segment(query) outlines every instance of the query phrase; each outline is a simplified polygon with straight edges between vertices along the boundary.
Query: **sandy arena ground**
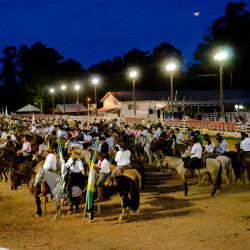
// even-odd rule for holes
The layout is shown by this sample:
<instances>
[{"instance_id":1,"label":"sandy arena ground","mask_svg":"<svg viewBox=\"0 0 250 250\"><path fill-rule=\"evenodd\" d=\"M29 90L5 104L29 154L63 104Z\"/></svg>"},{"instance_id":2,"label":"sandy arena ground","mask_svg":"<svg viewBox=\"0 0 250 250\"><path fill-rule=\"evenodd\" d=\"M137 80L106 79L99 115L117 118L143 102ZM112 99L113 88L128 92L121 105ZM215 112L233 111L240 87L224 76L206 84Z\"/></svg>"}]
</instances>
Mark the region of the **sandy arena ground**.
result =
<instances>
[{"instance_id":1,"label":"sandy arena ground","mask_svg":"<svg viewBox=\"0 0 250 250\"><path fill-rule=\"evenodd\" d=\"M47 205L47 214L39 219L33 216L36 210L34 199L25 185L20 189L12 191L9 183L0 182L0 247L15 249L133 249L234 249L250 249L250 185L237 183L229 189L222 183L221 192L215 197L210 196L212 186L196 187L197 179L189 180L189 197L184 197L183 184L179 176L175 172L171 171L165 174L158 172L151 168L146 170L145 188L142 192L141 201L141 213L133 215L133 222L123 221L119 223L118 218L121 211L120 202L120 197L116 195L102 204L100 215L96 215L95 221L89 224L86 216L83 227L80 227L83 213L83 205L80 206L80 213L66 216L68 208L63 206L61 220L56 222L52 221L55 214L55 201L50 201ZM44 203L41 207L44 211Z\"/></svg>"}]
</instances>

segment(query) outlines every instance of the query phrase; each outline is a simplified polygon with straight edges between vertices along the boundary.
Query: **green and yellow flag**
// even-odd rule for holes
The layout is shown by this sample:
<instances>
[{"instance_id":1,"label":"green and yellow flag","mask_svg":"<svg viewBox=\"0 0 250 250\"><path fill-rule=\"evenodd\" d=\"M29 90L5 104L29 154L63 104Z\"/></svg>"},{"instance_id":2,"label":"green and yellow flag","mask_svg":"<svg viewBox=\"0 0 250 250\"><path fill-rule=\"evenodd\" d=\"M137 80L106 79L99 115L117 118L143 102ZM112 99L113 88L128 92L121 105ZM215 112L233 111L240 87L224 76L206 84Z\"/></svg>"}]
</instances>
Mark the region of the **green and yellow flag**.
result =
<instances>
[{"instance_id":1,"label":"green and yellow flag","mask_svg":"<svg viewBox=\"0 0 250 250\"><path fill-rule=\"evenodd\" d=\"M175 101L176 104L177 102L177 91L176 89Z\"/></svg>"},{"instance_id":2,"label":"green and yellow flag","mask_svg":"<svg viewBox=\"0 0 250 250\"><path fill-rule=\"evenodd\" d=\"M90 210L92 208L94 199L93 198L95 190L95 171L93 167L94 166L96 161L96 157L97 149L99 141L99 136L96 142L94 153L92 158L91 167L89 172L88 183L86 199L87 205L87 209Z\"/></svg>"},{"instance_id":3,"label":"green and yellow flag","mask_svg":"<svg viewBox=\"0 0 250 250\"><path fill-rule=\"evenodd\" d=\"M181 112L183 112L185 108L185 97L183 97L183 101L182 108Z\"/></svg>"}]
</instances>

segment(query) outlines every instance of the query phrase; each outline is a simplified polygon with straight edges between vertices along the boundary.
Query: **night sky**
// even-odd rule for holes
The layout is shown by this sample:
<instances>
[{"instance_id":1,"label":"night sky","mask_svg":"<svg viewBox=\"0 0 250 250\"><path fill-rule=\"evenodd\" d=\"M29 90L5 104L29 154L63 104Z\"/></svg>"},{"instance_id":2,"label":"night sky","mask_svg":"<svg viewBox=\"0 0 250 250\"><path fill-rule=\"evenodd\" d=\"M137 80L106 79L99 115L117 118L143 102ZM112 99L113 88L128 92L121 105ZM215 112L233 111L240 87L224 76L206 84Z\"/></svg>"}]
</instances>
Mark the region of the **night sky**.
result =
<instances>
[{"instance_id":1,"label":"night sky","mask_svg":"<svg viewBox=\"0 0 250 250\"><path fill-rule=\"evenodd\" d=\"M0 0L0 52L8 45L16 46L19 49L21 45L26 44L30 46L36 42L39 41L49 47L53 47L66 59L72 58L80 62L85 68L98 63L102 60L111 59L116 56L121 56L125 53L134 48L145 51L146 50L151 50L164 41L169 43L180 49L184 57L186 63L193 62L192 55L198 43L202 40L202 36L208 27L218 18L224 15L226 4L231 1L223 0L98 0ZM194 16L193 12L200 12L199 17ZM248 3L247 11L250 7Z\"/></svg>"}]
</instances>

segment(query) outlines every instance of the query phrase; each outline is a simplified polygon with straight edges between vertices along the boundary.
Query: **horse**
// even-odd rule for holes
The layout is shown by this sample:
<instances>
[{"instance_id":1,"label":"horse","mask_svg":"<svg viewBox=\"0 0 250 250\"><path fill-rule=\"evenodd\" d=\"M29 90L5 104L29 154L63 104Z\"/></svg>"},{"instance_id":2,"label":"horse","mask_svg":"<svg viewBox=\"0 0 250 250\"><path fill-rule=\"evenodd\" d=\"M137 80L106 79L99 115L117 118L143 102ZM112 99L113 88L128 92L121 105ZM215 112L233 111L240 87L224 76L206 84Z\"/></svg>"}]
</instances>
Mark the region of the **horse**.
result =
<instances>
[{"instance_id":1,"label":"horse","mask_svg":"<svg viewBox=\"0 0 250 250\"><path fill-rule=\"evenodd\" d=\"M221 184L221 175L222 169L221 165L218 160L208 158L206 162L207 164L206 168L202 169L194 170L194 172L198 178L198 176L203 176L207 173L210 173L211 177L214 182L214 187L212 192L211 195L212 197L216 193L216 189L218 190L217 192L219 192ZM165 167L168 166L168 167L176 169L178 173L181 177L184 183L184 186L185 190L184 194L186 197L188 193L187 184L187 173L188 169L184 167L184 162L181 157L177 157L165 156L163 162L161 163L161 167Z\"/></svg>"},{"instance_id":2,"label":"horse","mask_svg":"<svg viewBox=\"0 0 250 250\"><path fill-rule=\"evenodd\" d=\"M127 215L127 219L129 220L131 219L130 212L131 210L139 212L140 198L140 191L142 184L142 179L140 173L135 169L125 169L119 171L117 176L115 178L117 185L112 187L109 187L110 182L110 178L107 179L105 183L105 187L108 188L116 189L116 193L118 191L122 200L122 207L123 207L121 215L119 216L119 220L123 219L127 208L128 208ZM110 168L112 171L115 167L114 165L110 164ZM119 174L122 172L122 175Z\"/></svg>"},{"instance_id":3,"label":"horse","mask_svg":"<svg viewBox=\"0 0 250 250\"><path fill-rule=\"evenodd\" d=\"M37 187L39 187L41 183L41 182L45 182L49 185L52 195L55 197L56 201L56 215L53 220L56 221L59 219L60 219L61 211L61 198L64 198L65 196L63 192L63 188L61 182L61 176L53 172L47 171L45 171L40 168L36 175L34 186ZM72 197L80 196L82 194L82 190L77 186L74 186L72 189ZM86 178L86 184L87 186L88 177L87 175Z\"/></svg>"},{"instance_id":4,"label":"horse","mask_svg":"<svg viewBox=\"0 0 250 250\"><path fill-rule=\"evenodd\" d=\"M240 161L241 163L241 174L243 183L245 183L245 180L244 175L245 169L247 170L247 174L249 183L250 186L250 152L245 152L241 157ZM238 153L240 152L240 144L237 144L235 145Z\"/></svg>"},{"instance_id":5,"label":"horse","mask_svg":"<svg viewBox=\"0 0 250 250\"><path fill-rule=\"evenodd\" d=\"M34 195L37 208L37 210L35 216L37 217L41 217L42 214L41 203L39 195L41 192L40 187L36 187L34 186L35 180L35 172L20 170L16 170L18 171L11 171L10 176L11 190L16 190L22 183L23 182L28 185L28 188L31 194L32 193Z\"/></svg>"},{"instance_id":6,"label":"horse","mask_svg":"<svg viewBox=\"0 0 250 250\"><path fill-rule=\"evenodd\" d=\"M226 156L220 155L221 156L217 156L216 158L220 163L222 167L222 172L223 172L226 179L226 185L228 186L234 182L235 180L235 176L234 171L232 167L232 163L230 158Z\"/></svg>"}]
</instances>

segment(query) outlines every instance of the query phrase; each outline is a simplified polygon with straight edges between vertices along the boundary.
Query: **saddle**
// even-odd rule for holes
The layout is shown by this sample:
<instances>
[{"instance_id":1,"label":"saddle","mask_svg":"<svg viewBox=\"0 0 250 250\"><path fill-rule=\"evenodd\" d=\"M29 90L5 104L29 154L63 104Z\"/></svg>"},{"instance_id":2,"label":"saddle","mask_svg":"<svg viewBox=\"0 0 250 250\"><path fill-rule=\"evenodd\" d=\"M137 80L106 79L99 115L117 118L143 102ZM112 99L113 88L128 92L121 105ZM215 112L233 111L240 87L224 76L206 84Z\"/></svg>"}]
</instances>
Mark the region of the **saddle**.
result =
<instances>
[{"instance_id":1,"label":"saddle","mask_svg":"<svg viewBox=\"0 0 250 250\"><path fill-rule=\"evenodd\" d=\"M202 158L198 161L197 162L194 168L192 169L196 170L198 169L202 169L206 168L206 159ZM190 169L188 167L188 163L190 159L190 157L188 157L184 159L184 166L186 169Z\"/></svg>"}]
</instances>

